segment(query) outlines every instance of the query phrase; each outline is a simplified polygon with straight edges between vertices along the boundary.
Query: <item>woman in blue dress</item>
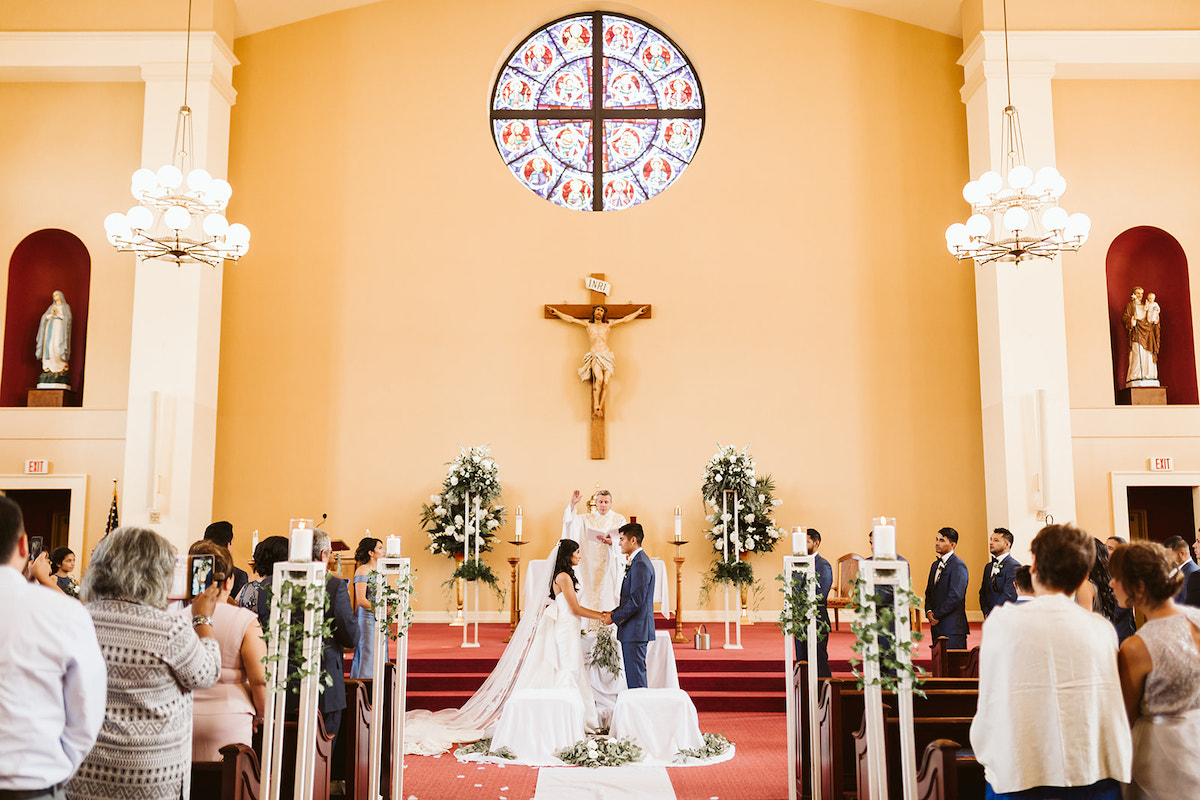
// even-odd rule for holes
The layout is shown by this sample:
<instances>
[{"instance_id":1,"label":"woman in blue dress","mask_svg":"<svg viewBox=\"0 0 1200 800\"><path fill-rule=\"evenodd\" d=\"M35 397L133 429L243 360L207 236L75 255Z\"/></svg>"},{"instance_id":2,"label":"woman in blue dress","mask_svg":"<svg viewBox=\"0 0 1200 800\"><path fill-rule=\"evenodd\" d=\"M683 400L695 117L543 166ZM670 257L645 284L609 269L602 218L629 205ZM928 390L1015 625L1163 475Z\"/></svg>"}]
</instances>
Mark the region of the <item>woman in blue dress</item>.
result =
<instances>
[{"instance_id":1,"label":"woman in blue dress","mask_svg":"<svg viewBox=\"0 0 1200 800\"><path fill-rule=\"evenodd\" d=\"M353 605L356 610L356 619L359 635L352 662L350 677L354 679L371 678L373 674L375 630L375 617L373 612L374 588L370 581L369 575L377 570L377 560L385 555L384 546L381 540L373 537L365 537L360 540L355 553L356 570L353 579Z\"/></svg>"}]
</instances>

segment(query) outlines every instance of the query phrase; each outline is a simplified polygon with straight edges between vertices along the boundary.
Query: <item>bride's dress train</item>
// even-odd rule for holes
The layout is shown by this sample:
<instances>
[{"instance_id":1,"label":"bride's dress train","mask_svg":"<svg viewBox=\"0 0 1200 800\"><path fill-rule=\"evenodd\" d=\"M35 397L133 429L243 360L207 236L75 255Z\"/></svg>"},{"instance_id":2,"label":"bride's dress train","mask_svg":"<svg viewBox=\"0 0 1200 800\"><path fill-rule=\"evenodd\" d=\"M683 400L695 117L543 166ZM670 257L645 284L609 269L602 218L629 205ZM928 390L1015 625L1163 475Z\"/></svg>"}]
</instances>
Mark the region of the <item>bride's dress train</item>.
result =
<instances>
[{"instance_id":1,"label":"bride's dress train","mask_svg":"<svg viewBox=\"0 0 1200 800\"><path fill-rule=\"evenodd\" d=\"M581 620L571 610L565 596L560 594L555 600L547 599L540 609L528 612L519 625L492 673L480 688L461 708L436 711L416 710L405 713L405 754L438 755L459 743L472 742L491 735L512 692L519 689L538 688L569 688L577 690L583 700L587 731L593 732L599 729L599 720L584 661L580 632Z\"/></svg>"}]
</instances>

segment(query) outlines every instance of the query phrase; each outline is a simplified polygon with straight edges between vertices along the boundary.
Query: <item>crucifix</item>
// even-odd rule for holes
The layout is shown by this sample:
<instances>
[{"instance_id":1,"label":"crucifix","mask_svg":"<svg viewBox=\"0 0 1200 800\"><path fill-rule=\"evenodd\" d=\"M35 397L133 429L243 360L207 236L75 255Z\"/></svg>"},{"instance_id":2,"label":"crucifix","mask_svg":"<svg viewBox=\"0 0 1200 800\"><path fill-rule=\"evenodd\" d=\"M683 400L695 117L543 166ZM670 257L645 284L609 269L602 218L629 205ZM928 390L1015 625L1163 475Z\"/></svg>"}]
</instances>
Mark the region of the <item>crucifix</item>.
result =
<instances>
[{"instance_id":1,"label":"crucifix","mask_svg":"<svg viewBox=\"0 0 1200 800\"><path fill-rule=\"evenodd\" d=\"M651 315L651 305L617 304L605 304L611 286L604 279L604 273L593 273L585 282L591 293L591 303L546 305L544 309L544 318L561 320L584 328L588 331L590 348L583 358L583 365L577 370L581 381L591 381L591 459L602 459L606 458L605 414L608 386L615 367L615 356L607 343L610 328L639 318L648 319Z\"/></svg>"}]
</instances>

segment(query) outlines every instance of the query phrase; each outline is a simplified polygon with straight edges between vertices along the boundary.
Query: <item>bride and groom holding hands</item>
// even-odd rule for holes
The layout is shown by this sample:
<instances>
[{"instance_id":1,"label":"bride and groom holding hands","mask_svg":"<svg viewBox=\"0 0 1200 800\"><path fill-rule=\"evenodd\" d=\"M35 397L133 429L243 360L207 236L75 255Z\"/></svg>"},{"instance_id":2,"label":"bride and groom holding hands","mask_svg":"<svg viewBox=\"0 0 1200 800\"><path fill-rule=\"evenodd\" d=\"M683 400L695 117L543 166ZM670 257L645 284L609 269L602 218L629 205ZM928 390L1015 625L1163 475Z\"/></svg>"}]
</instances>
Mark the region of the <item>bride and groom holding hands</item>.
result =
<instances>
[{"instance_id":1,"label":"bride and groom holding hands","mask_svg":"<svg viewBox=\"0 0 1200 800\"><path fill-rule=\"evenodd\" d=\"M644 534L641 524L624 522L624 518L610 512L611 497L605 492L606 503L597 502L598 513L581 518L573 513L581 493L575 492L564 519L564 537L556 544L548 559L554 568L548 586L539 591L537 605L527 608L505 651L480 689L459 709L406 712L404 752L431 755L442 753L455 744L475 741L492 734L503 713L506 700L520 689L568 689L578 692L583 703L587 730L592 733L602 727L585 661L581 632L586 618L617 626L627 688L646 688L646 646L655 636L653 617L654 569L642 546ZM616 592L609 558L598 546L613 534L625 567ZM581 599L594 605L606 594L618 594L610 611L585 606Z\"/></svg>"}]
</instances>

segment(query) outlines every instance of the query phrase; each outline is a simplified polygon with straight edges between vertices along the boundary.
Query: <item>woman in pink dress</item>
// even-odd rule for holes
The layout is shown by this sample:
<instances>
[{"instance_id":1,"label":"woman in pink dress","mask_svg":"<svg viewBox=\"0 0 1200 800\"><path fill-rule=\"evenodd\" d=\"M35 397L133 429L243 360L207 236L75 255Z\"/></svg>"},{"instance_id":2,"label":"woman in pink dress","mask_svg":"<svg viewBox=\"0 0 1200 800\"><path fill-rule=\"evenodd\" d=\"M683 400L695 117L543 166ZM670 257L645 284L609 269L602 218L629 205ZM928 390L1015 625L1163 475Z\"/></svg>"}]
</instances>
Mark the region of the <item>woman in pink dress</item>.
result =
<instances>
[{"instance_id":1,"label":"woman in pink dress","mask_svg":"<svg viewBox=\"0 0 1200 800\"><path fill-rule=\"evenodd\" d=\"M211 555L214 559L214 576L221 589L213 618L213 630L221 650L221 674L216 686L194 691L192 757L194 761L220 761L220 747L235 743L250 745L253 731L261 722L267 698L265 668L261 660L266 654L259 624L255 613L228 602L233 580L233 563L228 549L202 539L190 545L189 555ZM181 613L189 619L194 612L188 606Z\"/></svg>"}]
</instances>

